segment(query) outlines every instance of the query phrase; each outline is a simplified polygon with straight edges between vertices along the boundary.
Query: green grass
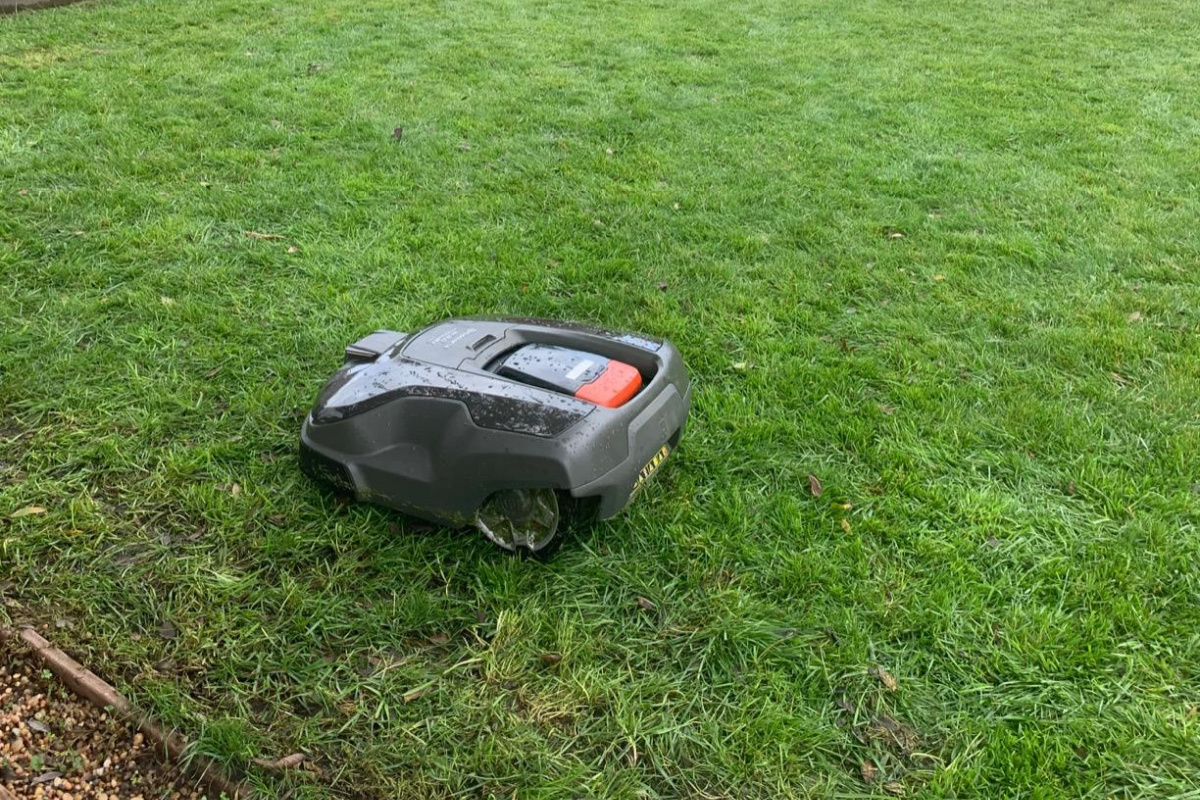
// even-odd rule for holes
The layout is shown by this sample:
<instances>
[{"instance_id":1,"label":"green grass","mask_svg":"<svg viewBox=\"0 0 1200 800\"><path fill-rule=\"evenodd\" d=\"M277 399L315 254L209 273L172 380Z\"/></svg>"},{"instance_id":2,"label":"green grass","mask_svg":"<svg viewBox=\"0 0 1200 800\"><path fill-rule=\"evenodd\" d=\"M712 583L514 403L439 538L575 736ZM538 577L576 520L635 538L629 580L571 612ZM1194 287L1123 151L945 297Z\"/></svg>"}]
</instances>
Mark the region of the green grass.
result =
<instances>
[{"instance_id":1,"label":"green grass","mask_svg":"<svg viewBox=\"0 0 1200 800\"><path fill-rule=\"evenodd\" d=\"M251 778L295 797L849 798L898 788L919 797L1200 797L1200 6L1194 3L698 0L678 2L320 2L113 0L0 19L0 571L9 622L31 621L230 766L305 749L324 775ZM340 507L299 475L294 450L300 420L346 343L376 327L408 329L450 314L531 314L593 321L673 338L688 359L697 389L689 436L657 481L624 515L578 536L547 566L504 557L476 535L430 530L373 507ZM11 511L36 503L48 513L8 520ZM899 682L893 693L869 670L879 665ZM859 773L868 758L880 769L872 786Z\"/></svg>"}]
</instances>

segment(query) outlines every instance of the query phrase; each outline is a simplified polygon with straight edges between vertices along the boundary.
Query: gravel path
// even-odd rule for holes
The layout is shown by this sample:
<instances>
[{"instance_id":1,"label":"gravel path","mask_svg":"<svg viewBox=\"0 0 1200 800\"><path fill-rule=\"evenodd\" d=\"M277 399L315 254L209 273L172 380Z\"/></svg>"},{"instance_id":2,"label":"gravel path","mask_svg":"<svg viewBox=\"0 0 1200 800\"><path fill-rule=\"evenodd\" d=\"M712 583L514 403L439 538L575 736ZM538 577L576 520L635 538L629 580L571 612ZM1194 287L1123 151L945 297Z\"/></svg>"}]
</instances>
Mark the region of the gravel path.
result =
<instances>
[{"instance_id":1,"label":"gravel path","mask_svg":"<svg viewBox=\"0 0 1200 800\"><path fill-rule=\"evenodd\" d=\"M54 681L53 676L34 665L18 647L0 644L0 800L31 798L46 800L193 800L203 796L177 768L162 765L148 744L128 725L80 699Z\"/></svg>"}]
</instances>

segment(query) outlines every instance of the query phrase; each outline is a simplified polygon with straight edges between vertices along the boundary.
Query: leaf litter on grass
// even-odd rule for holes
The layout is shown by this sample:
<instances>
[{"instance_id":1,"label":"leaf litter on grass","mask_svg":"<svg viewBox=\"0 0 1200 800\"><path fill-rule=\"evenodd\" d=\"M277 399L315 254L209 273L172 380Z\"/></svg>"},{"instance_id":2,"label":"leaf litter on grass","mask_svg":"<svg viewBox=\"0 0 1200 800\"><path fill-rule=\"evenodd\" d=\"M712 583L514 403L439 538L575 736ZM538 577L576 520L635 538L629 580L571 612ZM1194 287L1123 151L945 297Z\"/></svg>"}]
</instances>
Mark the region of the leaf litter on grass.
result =
<instances>
[{"instance_id":1,"label":"leaf litter on grass","mask_svg":"<svg viewBox=\"0 0 1200 800\"><path fill-rule=\"evenodd\" d=\"M870 670L870 673L879 680L879 681L888 691L893 692L897 691L899 685L897 679L886 669L881 666L876 666Z\"/></svg>"},{"instance_id":2,"label":"leaf litter on grass","mask_svg":"<svg viewBox=\"0 0 1200 800\"><path fill-rule=\"evenodd\" d=\"M916 750L922 740L919 734L911 725L900 721L885 713L879 715L858 730L857 734L866 742L878 742L897 755L909 756Z\"/></svg>"},{"instance_id":3,"label":"leaf litter on grass","mask_svg":"<svg viewBox=\"0 0 1200 800\"><path fill-rule=\"evenodd\" d=\"M46 507L32 505L18 509L10 514L10 519L17 519L28 516L45 514L47 511Z\"/></svg>"}]
</instances>

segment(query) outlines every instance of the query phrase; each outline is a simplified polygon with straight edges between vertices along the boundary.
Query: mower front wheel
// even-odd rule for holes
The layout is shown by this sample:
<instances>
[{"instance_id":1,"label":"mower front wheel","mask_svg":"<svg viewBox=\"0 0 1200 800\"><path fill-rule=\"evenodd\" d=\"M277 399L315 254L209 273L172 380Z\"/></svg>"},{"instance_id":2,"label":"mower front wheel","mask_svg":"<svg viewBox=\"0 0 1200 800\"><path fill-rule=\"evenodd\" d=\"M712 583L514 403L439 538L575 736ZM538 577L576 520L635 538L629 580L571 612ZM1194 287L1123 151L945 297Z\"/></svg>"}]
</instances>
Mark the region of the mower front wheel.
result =
<instances>
[{"instance_id":1,"label":"mower front wheel","mask_svg":"<svg viewBox=\"0 0 1200 800\"><path fill-rule=\"evenodd\" d=\"M572 497L567 493L548 488L501 490L490 496L476 515L475 524L488 539L507 552L542 559L549 557L561 544L567 533L585 514L589 504Z\"/></svg>"}]
</instances>

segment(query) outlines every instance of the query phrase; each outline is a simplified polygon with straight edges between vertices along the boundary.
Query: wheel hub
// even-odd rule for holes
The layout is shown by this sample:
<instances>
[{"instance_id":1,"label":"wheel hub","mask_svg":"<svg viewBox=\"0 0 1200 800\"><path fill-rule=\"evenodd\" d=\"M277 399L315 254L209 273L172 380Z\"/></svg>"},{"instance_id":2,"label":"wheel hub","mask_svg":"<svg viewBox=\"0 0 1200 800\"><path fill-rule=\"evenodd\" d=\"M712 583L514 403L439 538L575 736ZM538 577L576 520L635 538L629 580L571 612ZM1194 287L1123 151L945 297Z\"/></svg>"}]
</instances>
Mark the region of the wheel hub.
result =
<instances>
[{"instance_id":1,"label":"wheel hub","mask_svg":"<svg viewBox=\"0 0 1200 800\"><path fill-rule=\"evenodd\" d=\"M487 500L476 516L475 523L487 538L502 548L511 552L523 550L534 554L546 547L555 538L560 520L560 512L557 494L553 489L507 489L496 493Z\"/></svg>"}]
</instances>

